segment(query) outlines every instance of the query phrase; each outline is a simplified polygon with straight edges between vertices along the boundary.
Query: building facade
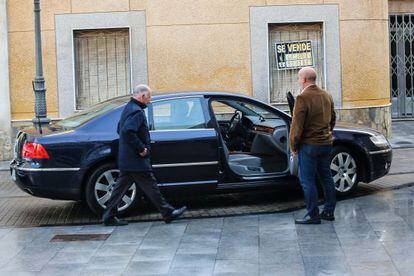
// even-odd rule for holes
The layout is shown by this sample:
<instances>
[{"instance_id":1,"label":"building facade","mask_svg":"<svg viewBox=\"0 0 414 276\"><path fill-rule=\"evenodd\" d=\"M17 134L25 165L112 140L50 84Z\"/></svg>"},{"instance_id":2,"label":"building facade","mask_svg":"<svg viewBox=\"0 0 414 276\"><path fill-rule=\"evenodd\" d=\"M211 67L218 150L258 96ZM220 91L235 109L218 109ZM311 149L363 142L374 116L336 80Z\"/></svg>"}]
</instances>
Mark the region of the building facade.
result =
<instances>
[{"instance_id":1,"label":"building facade","mask_svg":"<svg viewBox=\"0 0 414 276\"><path fill-rule=\"evenodd\" d=\"M115 96L129 94L133 85L147 82L156 92L177 91L223 91L243 93L285 109L287 92L299 93L296 77L299 68L306 65L314 66L320 75L318 83L332 94L341 120L373 127L390 136L391 118L412 118L412 79L403 60L413 48L400 45L398 34L404 40L407 35L399 34L408 28L414 7L414 1L362 0L98 0L41 0L44 74L46 82L48 117L58 119ZM34 95L31 83L35 75L33 1L13 0L0 0L0 115L1 119L0 138L4 160L11 146L10 128L28 124L34 115ZM392 28L391 22L405 20L407 16L409 23L400 23ZM403 47L407 53L400 52Z\"/></svg>"}]
</instances>

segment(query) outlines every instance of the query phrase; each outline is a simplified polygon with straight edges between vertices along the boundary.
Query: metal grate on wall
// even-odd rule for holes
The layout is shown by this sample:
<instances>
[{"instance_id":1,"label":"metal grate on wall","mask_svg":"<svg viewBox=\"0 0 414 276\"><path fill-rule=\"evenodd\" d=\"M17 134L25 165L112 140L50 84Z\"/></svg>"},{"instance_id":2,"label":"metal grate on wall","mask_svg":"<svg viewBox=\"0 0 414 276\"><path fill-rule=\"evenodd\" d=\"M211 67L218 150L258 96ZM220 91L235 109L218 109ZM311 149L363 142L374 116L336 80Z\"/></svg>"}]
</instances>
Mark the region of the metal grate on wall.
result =
<instances>
[{"instance_id":1,"label":"metal grate on wall","mask_svg":"<svg viewBox=\"0 0 414 276\"><path fill-rule=\"evenodd\" d=\"M121 29L80 30L74 32L75 60L76 102L76 110L82 110L88 107L111 98L131 93L131 77L129 35L129 29Z\"/></svg>"},{"instance_id":2,"label":"metal grate on wall","mask_svg":"<svg viewBox=\"0 0 414 276\"><path fill-rule=\"evenodd\" d=\"M277 61L275 47L276 43L292 42L299 41L310 40L312 44L312 48L314 67L317 71L318 75L317 84L324 89L324 56L323 33L323 27L322 23L294 23L290 24L269 24L269 70L270 80L270 100L272 104L287 104L286 93L290 91L296 96L299 94L300 90L297 78L297 74L300 68L285 70L279 70L277 66Z\"/></svg>"},{"instance_id":3,"label":"metal grate on wall","mask_svg":"<svg viewBox=\"0 0 414 276\"><path fill-rule=\"evenodd\" d=\"M392 113L392 118L414 118L414 97L413 93L414 85L414 14L391 14L389 20L390 42L390 67L391 89Z\"/></svg>"}]
</instances>

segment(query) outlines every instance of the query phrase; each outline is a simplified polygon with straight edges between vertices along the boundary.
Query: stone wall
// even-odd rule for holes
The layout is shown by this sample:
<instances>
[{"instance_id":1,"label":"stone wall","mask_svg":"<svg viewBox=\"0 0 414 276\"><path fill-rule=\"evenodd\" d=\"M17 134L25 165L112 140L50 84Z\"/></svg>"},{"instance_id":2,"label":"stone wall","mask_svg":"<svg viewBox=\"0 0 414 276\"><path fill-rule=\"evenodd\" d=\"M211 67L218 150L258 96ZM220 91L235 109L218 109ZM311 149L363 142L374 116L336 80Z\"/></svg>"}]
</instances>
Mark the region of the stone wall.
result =
<instances>
[{"instance_id":1,"label":"stone wall","mask_svg":"<svg viewBox=\"0 0 414 276\"><path fill-rule=\"evenodd\" d=\"M10 134L6 132L2 131L0 131L0 161L10 160L12 157L12 140Z\"/></svg>"},{"instance_id":2,"label":"stone wall","mask_svg":"<svg viewBox=\"0 0 414 276\"><path fill-rule=\"evenodd\" d=\"M384 134L387 138L391 138L391 105L386 106L362 108L341 109L337 110L337 121L343 121L349 123L357 124L375 129L379 131Z\"/></svg>"}]
</instances>

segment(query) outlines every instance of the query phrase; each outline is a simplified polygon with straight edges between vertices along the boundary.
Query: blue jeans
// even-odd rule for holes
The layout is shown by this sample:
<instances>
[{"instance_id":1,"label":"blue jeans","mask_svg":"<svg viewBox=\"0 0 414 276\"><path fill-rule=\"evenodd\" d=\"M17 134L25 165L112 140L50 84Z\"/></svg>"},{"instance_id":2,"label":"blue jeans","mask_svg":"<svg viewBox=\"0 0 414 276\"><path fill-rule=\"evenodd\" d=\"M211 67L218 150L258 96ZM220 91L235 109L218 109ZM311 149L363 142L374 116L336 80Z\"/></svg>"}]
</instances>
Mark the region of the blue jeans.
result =
<instances>
[{"instance_id":1,"label":"blue jeans","mask_svg":"<svg viewBox=\"0 0 414 276\"><path fill-rule=\"evenodd\" d=\"M336 193L330 167L330 156L332 149L332 145L311 145L303 144L299 150L299 176L302 187L303 188L307 211L308 211L307 215L313 218L319 217L318 198L318 192L316 182L318 176L322 184L325 200L324 211L331 213L334 213L336 202Z\"/></svg>"}]
</instances>

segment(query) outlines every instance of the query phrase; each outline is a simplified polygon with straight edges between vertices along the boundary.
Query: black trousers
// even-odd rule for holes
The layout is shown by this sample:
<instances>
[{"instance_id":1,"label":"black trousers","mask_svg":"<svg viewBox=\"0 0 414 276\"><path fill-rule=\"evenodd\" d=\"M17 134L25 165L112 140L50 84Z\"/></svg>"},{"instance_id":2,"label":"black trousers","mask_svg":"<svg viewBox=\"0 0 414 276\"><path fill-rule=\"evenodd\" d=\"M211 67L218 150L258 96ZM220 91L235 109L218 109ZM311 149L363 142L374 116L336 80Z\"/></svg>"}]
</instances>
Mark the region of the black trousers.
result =
<instances>
[{"instance_id":1,"label":"black trousers","mask_svg":"<svg viewBox=\"0 0 414 276\"><path fill-rule=\"evenodd\" d=\"M140 189L147 197L163 216L169 215L174 209L165 199L162 195L157 184L157 181L152 172L131 172L121 171L115 187L108 202L102 218L104 221L109 219L116 214L118 205L121 201L123 197L129 189L132 183L135 182L137 189Z\"/></svg>"}]
</instances>

